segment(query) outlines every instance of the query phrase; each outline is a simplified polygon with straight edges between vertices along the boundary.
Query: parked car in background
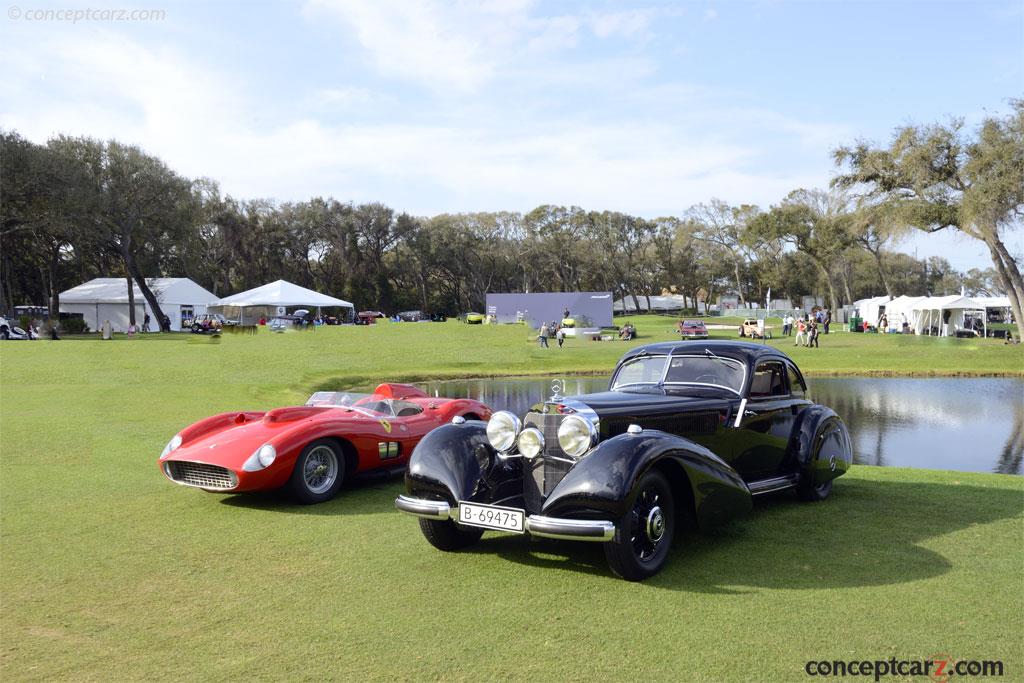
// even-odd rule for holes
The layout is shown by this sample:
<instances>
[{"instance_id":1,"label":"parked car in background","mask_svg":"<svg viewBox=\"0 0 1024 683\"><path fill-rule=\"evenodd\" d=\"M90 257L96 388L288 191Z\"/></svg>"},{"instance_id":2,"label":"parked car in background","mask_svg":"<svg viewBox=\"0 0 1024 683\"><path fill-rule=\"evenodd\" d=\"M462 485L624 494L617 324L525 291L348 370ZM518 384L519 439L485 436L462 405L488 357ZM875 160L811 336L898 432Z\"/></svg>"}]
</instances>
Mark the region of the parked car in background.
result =
<instances>
[{"instance_id":1,"label":"parked car in background","mask_svg":"<svg viewBox=\"0 0 1024 683\"><path fill-rule=\"evenodd\" d=\"M212 334L219 333L221 329L234 323L234 321L228 321L223 315L214 313L199 314L186 323L186 327L193 333L200 334Z\"/></svg>"},{"instance_id":2,"label":"parked car in background","mask_svg":"<svg viewBox=\"0 0 1024 683\"><path fill-rule=\"evenodd\" d=\"M700 320L684 320L679 323L677 329L683 339L707 339L709 335L704 321Z\"/></svg>"},{"instance_id":3,"label":"parked car in background","mask_svg":"<svg viewBox=\"0 0 1024 683\"><path fill-rule=\"evenodd\" d=\"M483 324L485 317L483 314L475 312L469 312L459 315L459 321L469 324Z\"/></svg>"},{"instance_id":4,"label":"parked car in background","mask_svg":"<svg viewBox=\"0 0 1024 683\"><path fill-rule=\"evenodd\" d=\"M412 310L410 311L403 311L396 314L397 319L402 322L418 322L425 317L422 311L418 310Z\"/></svg>"},{"instance_id":5,"label":"parked car in background","mask_svg":"<svg viewBox=\"0 0 1024 683\"><path fill-rule=\"evenodd\" d=\"M333 498L347 478L363 472L404 468L416 444L429 431L456 418L473 422L490 419L491 409L476 400L431 397L412 385L380 384L372 394L340 392L315 392L304 405L263 411L228 412L204 419L180 431L170 440L157 462L164 475L175 483L212 492L233 493L284 488L301 503L319 503Z\"/></svg>"},{"instance_id":6,"label":"parked car in background","mask_svg":"<svg viewBox=\"0 0 1024 683\"><path fill-rule=\"evenodd\" d=\"M0 317L0 339L7 340L26 340L30 339L28 332L15 324L14 321L10 321L4 317Z\"/></svg>"},{"instance_id":7,"label":"parked car in background","mask_svg":"<svg viewBox=\"0 0 1024 683\"><path fill-rule=\"evenodd\" d=\"M739 336L755 339L771 339L771 333L765 325L765 321L756 319L745 319L739 327Z\"/></svg>"},{"instance_id":8,"label":"parked car in background","mask_svg":"<svg viewBox=\"0 0 1024 683\"><path fill-rule=\"evenodd\" d=\"M413 453L405 481L407 492L396 500L396 508L417 517L425 539L440 550L453 551L475 544L485 529L561 539L601 542L612 572L627 580L642 580L663 568L680 519L692 519L702 530L751 510L754 497L791 489L804 501L821 501L830 495L834 479L846 472L852 461L852 444L845 424L832 409L809 400L805 380L794 362L775 347L732 341L658 343L636 347L621 357L606 392L541 401L523 416L498 410L487 423L463 422L439 427L424 438Z\"/></svg>"}]
</instances>

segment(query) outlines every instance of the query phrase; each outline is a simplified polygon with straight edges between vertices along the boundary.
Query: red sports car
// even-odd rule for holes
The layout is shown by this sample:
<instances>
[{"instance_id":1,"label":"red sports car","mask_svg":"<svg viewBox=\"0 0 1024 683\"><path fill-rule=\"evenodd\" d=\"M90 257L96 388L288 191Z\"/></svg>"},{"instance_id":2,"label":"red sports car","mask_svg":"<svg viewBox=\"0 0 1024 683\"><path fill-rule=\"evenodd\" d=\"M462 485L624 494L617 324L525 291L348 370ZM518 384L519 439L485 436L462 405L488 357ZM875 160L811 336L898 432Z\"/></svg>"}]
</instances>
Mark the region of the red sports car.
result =
<instances>
[{"instance_id":1,"label":"red sports car","mask_svg":"<svg viewBox=\"0 0 1024 683\"><path fill-rule=\"evenodd\" d=\"M157 462L165 475L175 483L214 492L240 492L286 488L301 503L319 503L333 498L347 476L373 470L405 467L416 443L429 431L453 420L489 420L492 411L485 405L472 399L432 398L413 386L401 384L380 384L372 394L316 392L304 406L280 408L264 412L234 412L212 416L190 426L171 438Z\"/></svg>"}]
</instances>

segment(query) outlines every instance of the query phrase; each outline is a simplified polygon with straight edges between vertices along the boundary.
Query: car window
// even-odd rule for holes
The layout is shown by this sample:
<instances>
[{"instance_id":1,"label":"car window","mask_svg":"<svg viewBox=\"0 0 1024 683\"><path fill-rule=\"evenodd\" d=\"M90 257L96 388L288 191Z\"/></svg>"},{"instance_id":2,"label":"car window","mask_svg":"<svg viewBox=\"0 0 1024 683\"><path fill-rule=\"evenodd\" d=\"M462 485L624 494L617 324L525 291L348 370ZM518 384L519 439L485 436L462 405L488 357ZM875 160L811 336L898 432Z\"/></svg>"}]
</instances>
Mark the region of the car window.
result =
<instances>
[{"instance_id":1,"label":"car window","mask_svg":"<svg viewBox=\"0 0 1024 683\"><path fill-rule=\"evenodd\" d=\"M660 383L663 375L666 361L666 356L643 356L626 361L616 373L611 386L613 390L625 386L639 384L656 384Z\"/></svg>"},{"instance_id":2,"label":"car window","mask_svg":"<svg viewBox=\"0 0 1024 683\"><path fill-rule=\"evenodd\" d=\"M716 356L674 356L672 360L665 380L667 384L695 384L722 387L737 393L741 391L745 372L743 364L733 359Z\"/></svg>"},{"instance_id":3,"label":"car window","mask_svg":"<svg viewBox=\"0 0 1024 683\"><path fill-rule=\"evenodd\" d=\"M782 364L777 362L765 362L757 365L751 382L750 397L755 398L787 395Z\"/></svg>"},{"instance_id":4,"label":"car window","mask_svg":"<svg viewBox=\"0 0 1024 683\"><path fill-rule=\"evenodd\" d=\"M806 387L802 379L794 367L788 365L789 385L791 394L795 397L804 398L806 391Z\"/></svg>"}]
</instances>

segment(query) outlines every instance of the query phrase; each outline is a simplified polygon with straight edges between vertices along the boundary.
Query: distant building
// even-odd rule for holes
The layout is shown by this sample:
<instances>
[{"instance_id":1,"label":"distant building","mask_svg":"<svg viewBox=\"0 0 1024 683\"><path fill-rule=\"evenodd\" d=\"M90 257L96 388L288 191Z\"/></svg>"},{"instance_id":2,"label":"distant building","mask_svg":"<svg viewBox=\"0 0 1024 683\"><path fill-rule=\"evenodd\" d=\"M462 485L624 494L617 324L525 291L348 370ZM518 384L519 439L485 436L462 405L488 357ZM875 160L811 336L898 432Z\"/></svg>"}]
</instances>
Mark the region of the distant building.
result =
<instances>
[{"instance_id":1,"label":"distant building","mask_svg":"<svg viewBox=\"0 0 1024 683\"><path fill-rule=\"evenodd\" d=\"M585 316L594 327L612 327L612 307L613 301L611 292L554 292L552 293L495 293L486 295L486 314L494 316L498 323L512 323L523 321L535 329L543 322L558 322L563 319L565 310L569 311L571 317Z\"/></svg>"}]
</instances>

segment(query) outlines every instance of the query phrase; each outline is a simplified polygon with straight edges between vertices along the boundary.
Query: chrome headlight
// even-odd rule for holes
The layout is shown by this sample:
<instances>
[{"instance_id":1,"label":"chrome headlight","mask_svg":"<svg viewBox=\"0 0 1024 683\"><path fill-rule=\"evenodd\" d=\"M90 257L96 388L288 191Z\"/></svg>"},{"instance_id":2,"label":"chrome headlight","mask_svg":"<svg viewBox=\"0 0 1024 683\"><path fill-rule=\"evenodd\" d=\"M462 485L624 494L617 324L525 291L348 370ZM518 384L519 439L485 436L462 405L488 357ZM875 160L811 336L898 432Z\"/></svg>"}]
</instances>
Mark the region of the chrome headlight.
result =
<instances>
[{"instance_id":1,"label":"chrome headlight","mask_svg":"<svg viewBox=\"0 0 1024 683\"><path fill-rule=\"evenodd\" d=\"M519 452L526 458L531 460L539 455L543 452L545 443L543 435L539 430L533 427L530 427L523 430L519 436L517 443Z\"/></svg>"},{"instance_id":2,"label":"chrome headlight","mask_svg":"<svg viewBox=\"0 0 1024 683\"><path fill-rule=\"evenodd\" d=\"M511 412L505 411L498 411L493 414L487 424L486 430L489 442L494 449L501 452L508 451L515 443L522 426L519 418Z\"/></svg>"},{"instance_id":3,"label":"chrome headlight","mask_svg":"<svg viewBox=\"0 0 1024 683\"><path fill-rule=\"evenodd\" d=\"M165 457L175 450L180 446L182 442L182 438L180 434L176 434L168 443L163 450L160 457L163 458Z\"/></svg>"},{"instance_id":4,"label":"chrome headlight","mask_svg":"<svg viewBox=\"0 0 1024 683\"><path fill-rule=\"evenodd\" d=\"M264 444L255 451L245 462L242 467L243 471L251 472L258 471L270 466L276 458L276 449L270 444Z\"/></svg>"},{"instance_id":5,"label":"chrome headlight","mask_svg":"<svg viewBox=\"0 0 1024 683\"><path fill-rule=\"evenodd\" d=\"M561 447L569 456L577 458L582 456L592 447L596 444L598 435L595 427L589 420L577 415L571 415L564 418L558 428L558 440Z\"/></svg>"}]
</instances>

